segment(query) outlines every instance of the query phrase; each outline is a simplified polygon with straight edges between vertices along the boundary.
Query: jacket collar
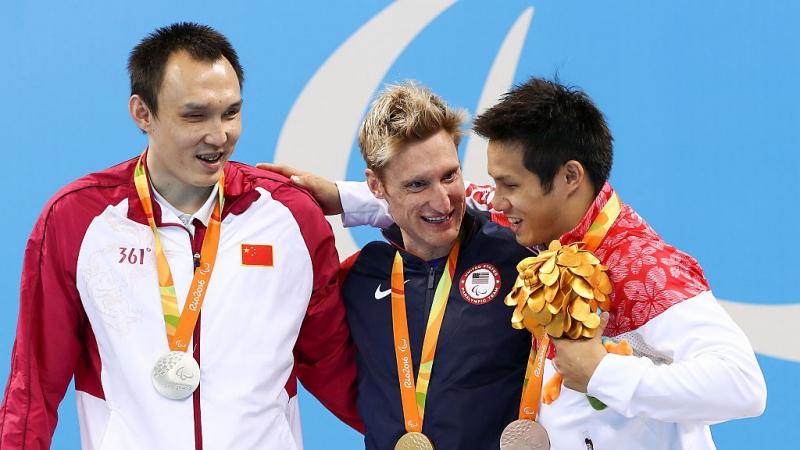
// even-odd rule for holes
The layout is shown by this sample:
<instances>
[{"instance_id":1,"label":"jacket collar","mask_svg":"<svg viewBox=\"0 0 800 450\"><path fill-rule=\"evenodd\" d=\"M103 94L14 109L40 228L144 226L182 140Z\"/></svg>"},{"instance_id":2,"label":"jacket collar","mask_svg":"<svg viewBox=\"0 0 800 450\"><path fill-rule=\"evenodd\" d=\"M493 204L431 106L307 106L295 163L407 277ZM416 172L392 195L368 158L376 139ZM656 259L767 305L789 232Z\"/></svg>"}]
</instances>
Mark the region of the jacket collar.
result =
<instances>
[{"instance_id":1,"label":"jacket collar","mask_svg":"<svg viewBox=\"0 0 800 450\"><path fill-rule=\"evenodd\" d=\"M560 242L564 245L581 241L591 225L600 213L602 209L610 198L614 191L610 184L606 182L603 187L594 200L579 223L571 230L560 237Z\"/></svg>"},{"instance_id":2,"label":"jacket collar","mask_svg":"<svg viewBox=\"0 0 800 450\"><path fill-rule=\"evenodd\" d=\"M128 180L128 210L127 214L128 218L138 223L147 224L147 218L144 212L141 201L138 196L134 180L134 171L139 157L130 160ZM236 209L236 206L231 203L231 197L237 197L242 195L242 188L236 189L234 193L228 188L233 184L240 184L238 183L231 183L231 178L238 175L230 162L225 165L225 208L222 212L223 219L232 208ZM161 201L166 202L153 188L151 183L148 182L148 187L153 204L153 214L157 226L162 226L164 222L163 217L164 213ZM208 200L194 216L207 226L214 205L213 201L217 198L217 190L214 189ZM143 164L147 165L147 153L145 152L143 159ZM208 207L207 217L203 212ZM256 199L258 197L258 193L254 191Z\"/></svg>"}]
</instances>

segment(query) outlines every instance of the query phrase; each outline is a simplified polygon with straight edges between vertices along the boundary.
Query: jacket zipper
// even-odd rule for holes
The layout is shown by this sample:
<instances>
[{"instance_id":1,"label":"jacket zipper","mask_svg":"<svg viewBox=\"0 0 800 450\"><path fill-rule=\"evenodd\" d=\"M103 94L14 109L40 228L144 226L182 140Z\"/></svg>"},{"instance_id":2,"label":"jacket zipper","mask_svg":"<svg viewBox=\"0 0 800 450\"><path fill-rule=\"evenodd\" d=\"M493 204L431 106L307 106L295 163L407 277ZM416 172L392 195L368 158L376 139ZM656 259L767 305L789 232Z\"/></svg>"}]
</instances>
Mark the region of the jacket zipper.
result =
<instances>
[{"instance_id":1,"label":"jacket zipper","mask_svg":"<svg viewBox=\"0 0 800 450\"><path fill-rule=\"evenodd\" d=\"M200 394L202 386L198 384L198 388L194 391L192 399L193 403L194 434L195 440L195 450L203 450L202 426L201 413ZM190 232L193 262L193 266L196 271L200 264L201 250L206 230L203 224L196 220L195 225L195 232L193 237ZM202 311L198 316L198 320L193 331L193 357L200 366L200 326L202 318Z\"/></svg>"},{"instance_id":2,"label":"jacket zipper","mask_svg":"<svg viewBox=\"0 0 800 450\"><path fill-rule=\"evenodd\" d=\"M429 266L429 270L427 282L426 301L425 305L425 309L423 319L423 334L424 336L424 331L427 326L427 320L430 314L432 306L433 296L435 292L435 286L436 268Z\"/></svg>"},{"instance_id":3,"label":"jacket zipper","mask_svg":"<svg viewBox=\"0 0 800 450\"><path fill-rule=\"evenodd\" d=\"M429 267L429 273L427 287L429 290L433 289L434 285L435 277L435 268L433 267Z\"/></svg>"}]
</instances>

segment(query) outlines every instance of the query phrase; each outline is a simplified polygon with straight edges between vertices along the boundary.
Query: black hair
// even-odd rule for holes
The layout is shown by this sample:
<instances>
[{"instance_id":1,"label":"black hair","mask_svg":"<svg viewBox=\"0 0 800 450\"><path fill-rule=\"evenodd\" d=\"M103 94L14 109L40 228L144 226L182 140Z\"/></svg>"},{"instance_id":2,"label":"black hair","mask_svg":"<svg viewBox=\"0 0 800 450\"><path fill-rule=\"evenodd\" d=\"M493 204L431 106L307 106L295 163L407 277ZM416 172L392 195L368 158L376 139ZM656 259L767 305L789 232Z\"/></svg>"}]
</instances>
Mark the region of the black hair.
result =
<instances>
[{"instance_id":1,"label":"black hair","mask_svg":"<svg viewBox=\"0 0 800 450\"><path fill-rule=\"evenodd\" d=\"M527 170L537 175L545 192L552 190L554 176L562 165L573 159L583 165L593 185L595 194L599 193L609 176L612 164L612 136L602 114L589 97L579 89L562 85L556 80L552 81L540 78L532 78L526 82L516 86L502 96L498 103L477 117L474 122L474 131L487 139L520 144L523 150L523 162Z\"/></svg>"},{"instance_id":2,"label":"black hair","mask_svg":"<svg viewBox=\"0 0 800 450\"><path fill-rule=\"evenodd\" d=\"M189 22L181 22L158 28L141 41L131 52L128 62L131 90L131 95L139 95L155 116L158 109L158 96L164 76L166 64L172 54L178 51L186 51L193 58L199 61L215 61L223 57L231 64L237 76L241 88L244 81L244 74L235 51L225 36L208 26Z\"/></svg>"}]
</instances>

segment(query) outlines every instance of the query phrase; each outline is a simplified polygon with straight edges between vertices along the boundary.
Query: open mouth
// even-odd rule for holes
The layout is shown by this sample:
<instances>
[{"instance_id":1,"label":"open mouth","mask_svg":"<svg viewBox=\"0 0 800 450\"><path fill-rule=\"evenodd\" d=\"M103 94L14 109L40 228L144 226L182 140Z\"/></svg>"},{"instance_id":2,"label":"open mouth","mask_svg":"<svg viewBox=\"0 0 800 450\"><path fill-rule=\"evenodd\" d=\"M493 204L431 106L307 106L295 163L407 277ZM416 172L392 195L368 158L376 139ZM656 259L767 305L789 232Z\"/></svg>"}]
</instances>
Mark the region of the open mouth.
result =
<instances>
[{"instance_id":1,"label":"open mouth","mask_svg":"<svg viewBox=\"0 0 800 450\"><path fill-rule=\"evenodd\" d=\"M210 163L214 163L218 161L222 158L223 154L222 152L213 152L215 153L210 153L198 155L196 155L196 158L204 162Z\"/></svg>"},{"instance_id":2,"label":"open mouth","mask_svg":"<svg viewBox=\"0 0 800 450\"><path fill-rule=\"evenodd\" d=\"M521 218L507 217L508 222L513 225L519 225L522 221L522 219Z\"/></svg>"},{"instance_id":3,"label":"open mouth","mask_svg":"<svg viewBox=\"0 0 800 450\"><path fill-rule=\"evenodd\" d=\"M422 216L422 219L428 223L434 224L438 224L446 222L452 218L453 214L453 212L449 213L449 214L442 216L428 217Z\"/></svg>"}]
</instances>

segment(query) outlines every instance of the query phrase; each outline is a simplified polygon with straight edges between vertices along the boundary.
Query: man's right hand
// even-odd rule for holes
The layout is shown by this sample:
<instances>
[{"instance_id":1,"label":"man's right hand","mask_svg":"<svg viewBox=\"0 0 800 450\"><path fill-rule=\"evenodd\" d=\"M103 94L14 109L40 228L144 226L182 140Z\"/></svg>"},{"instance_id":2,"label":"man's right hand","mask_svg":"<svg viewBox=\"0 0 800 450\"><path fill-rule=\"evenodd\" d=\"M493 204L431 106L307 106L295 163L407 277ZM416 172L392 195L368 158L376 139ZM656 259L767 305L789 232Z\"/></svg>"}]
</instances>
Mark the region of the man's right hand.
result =
<instances>
[{"instance_id":1,"label":"man's right hand","mask_svg":"<svg viewBox=\"0 0 800 450\"><path fill-rule=\"evenodd\" d=\"M291 179L292 183L310 191L320 205L322 210L325 215L337 215L342 214L343 210L339 193L338 188L335 183L318 175L308 172L301 171L287 165L267 163L258 163L255 167L280 174Z\"/></svg>"}]
</instances>

